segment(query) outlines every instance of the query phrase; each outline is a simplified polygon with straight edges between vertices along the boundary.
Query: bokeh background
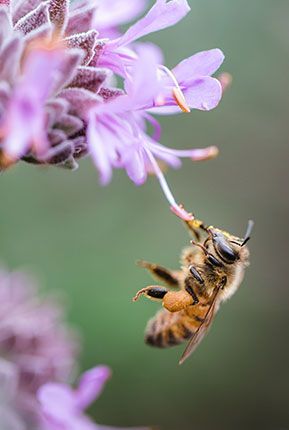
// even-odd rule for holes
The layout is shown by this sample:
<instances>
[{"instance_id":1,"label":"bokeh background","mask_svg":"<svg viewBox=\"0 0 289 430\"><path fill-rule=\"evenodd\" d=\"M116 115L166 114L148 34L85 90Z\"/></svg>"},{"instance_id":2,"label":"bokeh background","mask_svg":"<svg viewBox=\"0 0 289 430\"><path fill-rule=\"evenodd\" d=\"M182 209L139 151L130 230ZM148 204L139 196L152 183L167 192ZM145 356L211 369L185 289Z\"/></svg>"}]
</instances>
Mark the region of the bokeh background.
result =
<instances>
[{"instance_id":1,"label":"bokeh background","mask_svg":"<svg viewBox=\"0 0 289 430\"><path fill-rule=\"evenodd\" d=\"M224 430L231 429L289 430L289 403L288 398L289 368L288 325L289 321L288 250L289 64L289 0L236 1L220 0L191 0L192 13L180 25L149 38L163 46L168 66L197 51L217 47L223 48L227 58L222 70L231 72L235 80L218 109L210 113L194 112L190 115L161 119L164 129L163 142L171 146L184 147L218 145L221 151L219 159L201 164L185 163L182 170L169 172L167 176L177 198L207 222L241 235L249 218L254 218L256 225L251 244L251 264L241 289L221 310L208 336L192 357L181 368L177 364L182 348L167 350L152 350L143 343L143 332L146 322L158 310L158 305L144 300L134 304L130 301L136 291L151 282L150 277L134 263L139 257L177 268L180 249L189 242L183 225L169 212L156 180L152 179L140 189L130 183L123 172L115 173L113 183L107 188L99 188L97 174L89 159L82 161L79 170L74 173L53 169L41 169L23 164L1 175L0 258L12 268L23 267L35 271L47 290L60 291L66 295L69 321L83 333L82 370L104 362L113 368L113 377L90 413L101 423L120 425L154 424L165 430Z\"/></svg>"}]
</instances>

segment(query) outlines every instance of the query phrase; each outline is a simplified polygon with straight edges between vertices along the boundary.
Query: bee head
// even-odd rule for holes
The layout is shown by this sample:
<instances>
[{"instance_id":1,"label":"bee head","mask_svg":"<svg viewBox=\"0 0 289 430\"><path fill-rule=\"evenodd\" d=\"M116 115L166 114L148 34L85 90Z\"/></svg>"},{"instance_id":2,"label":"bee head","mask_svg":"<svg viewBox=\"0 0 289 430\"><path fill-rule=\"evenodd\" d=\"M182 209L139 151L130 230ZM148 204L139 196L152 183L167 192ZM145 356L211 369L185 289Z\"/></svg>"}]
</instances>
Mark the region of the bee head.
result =
<instances>
[{"instance_id":1,"label":"bee head","mask_svg":"<svg viewBox=\"0 0 289 430\"><path fill-rule=\"evenodd\" d=\"M246 246L247 243L250 238L250 236L253 226L253 222L249 221L246 233L243 239L233 236L225 232L218 229L212 227L208 228L209 238L211 240L213 249L217 258L223 263L228 264L233 264L239 260L240 261L245 263L249 256L249 252Z\"/></svg>"}]
</instances>

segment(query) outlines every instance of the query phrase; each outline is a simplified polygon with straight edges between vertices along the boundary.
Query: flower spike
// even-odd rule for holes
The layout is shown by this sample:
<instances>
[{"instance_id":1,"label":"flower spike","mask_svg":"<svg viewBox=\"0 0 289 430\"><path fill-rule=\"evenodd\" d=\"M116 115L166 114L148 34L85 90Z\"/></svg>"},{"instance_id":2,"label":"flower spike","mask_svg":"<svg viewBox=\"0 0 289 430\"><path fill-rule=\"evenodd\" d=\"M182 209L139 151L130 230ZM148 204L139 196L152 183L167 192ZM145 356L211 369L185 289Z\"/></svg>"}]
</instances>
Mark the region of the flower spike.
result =
<instances>
[{"instance_id":1,"label":"flower spike","mask_svg":"<svg viewBox=\"0 0 289 430\"><path fill-rule=\"evenodd\" d=\"M223 80L212 77L224 60L223 52L217 49L200 52L182 61L170 71L163 63L163 54L159 47L151 43L134 43L143 37L174 25L185 17L190 10L189 2L185 0L156 0L148 11L122 34L119 24L125 23L143 11L148 4L148 0L98 0L98 9L94 4L94 0L84 0L77 2L66 0L48 0L43 2L22 0L15 2L0 0L0 168L4 169L21 160L32 164L57 166L72 170L78 167L77 160L89 154L100 174L101 183L105 185L110 182L114 169L124 169L131 180L137 185L143 185L151 171L156 176L170 205L176 213L184 219L191 219L191 215L178 205L159 166L179 168L184 157L196 162L213 158L219 153L215 146L201 149L172 149L160 144L161 127L153 114L168 115L184 112L189 113L192 109L211 110L221 101ZM115 82L123 82L122 88L113 88Z\"/></svg>"}]
</instances>

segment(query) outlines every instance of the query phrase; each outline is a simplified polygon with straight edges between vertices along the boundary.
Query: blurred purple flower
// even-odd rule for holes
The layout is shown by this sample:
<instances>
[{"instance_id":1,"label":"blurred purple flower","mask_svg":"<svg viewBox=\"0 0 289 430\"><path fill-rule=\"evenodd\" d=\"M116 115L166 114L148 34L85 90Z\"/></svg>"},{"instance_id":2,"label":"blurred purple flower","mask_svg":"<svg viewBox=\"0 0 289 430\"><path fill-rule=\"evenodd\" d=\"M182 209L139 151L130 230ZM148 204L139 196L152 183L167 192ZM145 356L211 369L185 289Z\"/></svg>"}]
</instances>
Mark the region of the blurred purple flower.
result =
<instances>
[{"instance_id":1,"label":"blurred purple flower","mask_svg":"<svg viewBox=\"0 0 289 430\"><path fill-rule=\"evenodd\" d=\"M0 275L0 358L0 380L8 372L11 377L13 390L13 403L15 411L19 411L29 417L37 413L38 408L35 395L39 387L49 381L67 381L71 375L74 368L78 347L75 336L63 323L62 309L56 302L50 299L40 299L38 289L33 280L23 273L19 272L10 273L1 268ZM6 395L9 390L5 389Z\"/></svg>"},{"instance_id":2,"label":"blurred purple flower","mask_svg":"<svg viewBox=\"0 0 289 430\"><path fill-rule=\"evenodd\" d=\"M98 398L102 391L105 383L110 376L110 371L108 367L104 366L98 366L88 371L83 374L76 389L73 389L69 386L62 384L48 383L39 389L38 394L38 399L41 406L44 424L46 425L47 430L105 430L116 429L113 427L108 427L99 425L94 423L84 414L84 410L88 408L92 402ZM146 429L137 429L144 430Z\"/></svg>"},{"instance_id":3,"label":"blurred purple flower","mask_svg":"<svg viewBox=\"0 0 289 430\"><path fill-rule=\"evenodd\" d=\"M25 426L19 414L17 413L14 400L16 396L18 382L17 377L17 373L15 369L15 365L1 358L0 359L0 426L1 430L26 430Z\"/></svg>"}]
</instances>

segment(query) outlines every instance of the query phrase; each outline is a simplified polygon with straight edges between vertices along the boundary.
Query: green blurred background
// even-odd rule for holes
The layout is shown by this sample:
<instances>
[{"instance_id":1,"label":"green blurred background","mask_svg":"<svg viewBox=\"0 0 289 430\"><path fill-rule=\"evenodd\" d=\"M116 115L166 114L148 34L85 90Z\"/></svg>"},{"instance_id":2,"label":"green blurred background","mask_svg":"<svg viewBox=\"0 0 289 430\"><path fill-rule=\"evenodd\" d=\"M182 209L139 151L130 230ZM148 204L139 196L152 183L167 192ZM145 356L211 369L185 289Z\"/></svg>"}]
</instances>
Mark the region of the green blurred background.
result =
<instances>
[{"instance_id":1,"label":"green blurred background","mask_svg":"<svg viewBox=\"0 0 289 430\"><path fill-rule=\"evenodd\" d=\"M134 265L137 258L143 258L177 268L180 249L189 242L183 225L169 211L156 180L152 179L142 188L136 188L122 172L115 172L113 183L106 188L99 188L96 172L89 159L82 161L79 170L74 173L53 169L41 169L23 164L2 175L0 181L2 204L0 215L1 259L12 268L25 267L36 272L48 291L62 290L67 296L70 322L83 334L82 370L104 362L113 368L113 377L91 412L99 423L122 425L158 424L161 429L226 430L231 429L289 430L288 371L289 356L288 335L288 201L289 83L289 0L191 0L192 13L178 26L148 38L163 46L168 67L197 51L217 47L223 49L227 58L222 70L231 72L235 81L219 107L210 113L194 112L190 115L161 119L164 126L163 142L170 146L184 147L218 145L221 151L219 159L201 164L185 162L182 170L169 172L167 176L177 198L207 222L241 235L249 218L254 218L256 225L251 244L251 264L241 289L221 310L210 333L196 352L181 368L177 364L182 348L167 350L150 349L143 343L143 331L146 323L159 306L144 300L134 304L130 301L136 291L151 282L150 277Z\"/></svg>"}]
</instances>

